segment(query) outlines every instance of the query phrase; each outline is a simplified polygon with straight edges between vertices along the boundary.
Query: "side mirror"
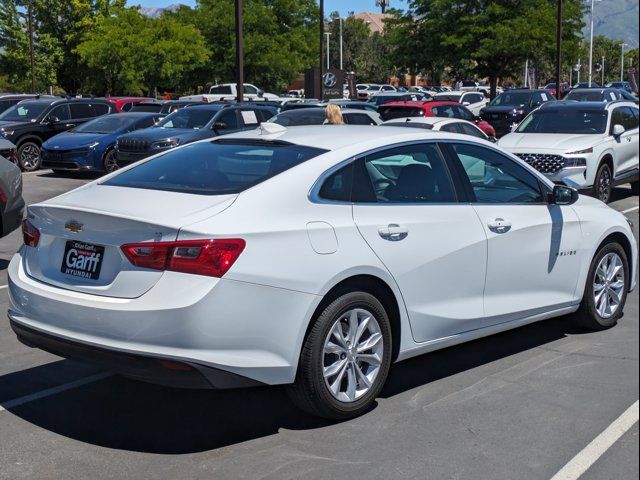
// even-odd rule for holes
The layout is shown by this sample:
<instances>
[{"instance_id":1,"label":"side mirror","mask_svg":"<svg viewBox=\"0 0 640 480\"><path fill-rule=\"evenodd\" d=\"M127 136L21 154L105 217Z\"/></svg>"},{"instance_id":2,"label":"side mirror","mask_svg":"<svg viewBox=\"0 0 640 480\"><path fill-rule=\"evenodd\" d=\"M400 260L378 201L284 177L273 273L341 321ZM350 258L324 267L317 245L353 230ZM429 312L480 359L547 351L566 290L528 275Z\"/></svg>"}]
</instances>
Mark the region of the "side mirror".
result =
<instances>
[{"instance_id":1,"label":"side mirror","mask_svg":"<svg viewBox=\"0 0 640 480\"><path fill-rule=\"evenodd\" d=\"M47 123L51 125L51 124L55 124L60 122L60 120L58 117L54 116L49 116L47 119Z\"/></svg>"},{"instance_id":2,"label":"side mirror","mask_svg":"<svg viewBox=\"0 0 640 480\"><path fill-rule=\"evenodd\" d=\"M577 190L571 187L564 185L555 185L551 194L550 203L558 205L571 205L575 203L579 198L579 194Z\"/></svg>"},{"instance_id":3,"label":"side mirror","mask_svg":"<svg viewBox=\"0 0 640 480\"><path fill-rule=\"evenodd\" d=\"M470 102L466 101L461 104L464 106L469 106L470 104Z\"/></svg>"},{"instance_id":4,"label":"side mirror","mask_svg":"<svg viewBox=\"0 0 640 480\"><path fill-rule=\"evenodd\" d=\"M264 91L262 90L258 90L258 94L257 94L259 98L263 98L264 96Z\"/></svg>"},{"instance_id":5,"label":"side mirror","mask_svg":"<svg viewBox=\"0 0 640 480\"><path fill-rule=\"evenodd\" d=\"M215 122L212 127L213 130L224 130L228 128L228 125L224 122Z\"/></svg>"},{"instance_id":6,"label":"side mirror","mask_svg":"<svg viewBox=\"0 0 640 480\"><path fill-rule=\"evenodd\" d=\"M498 139L494 136L489 136L488 139L491 143L497 143L498 141Z\"/></svg>"},{"instance_id":7,"label":"side mirror","mask_svg":"<svg viewBox=\"0 0 640 480\"><path fill-rule=\"evenodd\" d=\"M622 135L625 131L625 127L619 124L615 124L613 128L612 133L614 137L618 137Z\"/></svg>"}]
</instances>

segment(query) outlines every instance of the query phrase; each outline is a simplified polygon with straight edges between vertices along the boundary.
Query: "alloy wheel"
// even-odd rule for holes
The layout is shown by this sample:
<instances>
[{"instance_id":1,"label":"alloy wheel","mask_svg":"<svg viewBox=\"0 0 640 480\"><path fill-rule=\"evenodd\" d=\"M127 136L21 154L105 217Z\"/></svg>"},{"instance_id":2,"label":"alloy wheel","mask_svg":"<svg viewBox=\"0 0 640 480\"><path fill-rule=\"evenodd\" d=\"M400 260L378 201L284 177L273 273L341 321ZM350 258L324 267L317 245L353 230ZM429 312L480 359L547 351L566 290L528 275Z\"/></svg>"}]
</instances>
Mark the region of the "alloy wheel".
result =
<instances>
[{"instance_id":1,"label":"alloy wheel","mask_svg":"<svg viewBox=\"0 0 640 480\"><path fill-rule=\"evenodd\" d=\"M110 173L118 169L117 160L116 161L114 150L109 150L105 156L104 163L104 168L107 173Z\"/></svg>"},{"instance_id":2,"label":"alloy wheel","mask_svg":"<svg viewBox=\"0 0 640 480\"><path fill-rule=\"evenodd\" d=\"M615 315L620 306L623 298L625 286L625 280L624 263L617 253L612 252L605 255L600 261L594 273L593 288L594 304L599 315L604 319L610 318Z\"/></svg>"},{"instance_id":3,"label":"alloy wheel","mask_svg":"<svg viewBox=\"0 0 640 480\"><path fill-rule=\"evenodd\" d=\"M38 167L40 158L40 149L34 144L29 144L25 145L20 152L20 157L19 161L24 170L30 171L34 170Z\"/></svg>"},{"instance_id":4,"label":"alloy wheel","mask_svg":"<svg viewBox=\"0 0 640 480\"><path fill-rule=\"evenodd\" d=\"M611 174L609 168L605 166L602 169L598 178L597 189L597 194L599 199L605 203L607 203L609 199L611 192Z\"/></svg>"},{"instance_id":5,"label":"alloy wheel","mask_svg":"<svg viewBox=\"0 0 640 480\"><path fill-rule=\"evenodd\" d=\"M384 353L384 343L379 323L373 314L366 310L358 308L354 308L343 314L332 326L324 341L323 356L323 374L326 385L333 397L339 401L348 403L356 401L368 392L374 383L380 371Z\"/></svg>"}]
</instances>

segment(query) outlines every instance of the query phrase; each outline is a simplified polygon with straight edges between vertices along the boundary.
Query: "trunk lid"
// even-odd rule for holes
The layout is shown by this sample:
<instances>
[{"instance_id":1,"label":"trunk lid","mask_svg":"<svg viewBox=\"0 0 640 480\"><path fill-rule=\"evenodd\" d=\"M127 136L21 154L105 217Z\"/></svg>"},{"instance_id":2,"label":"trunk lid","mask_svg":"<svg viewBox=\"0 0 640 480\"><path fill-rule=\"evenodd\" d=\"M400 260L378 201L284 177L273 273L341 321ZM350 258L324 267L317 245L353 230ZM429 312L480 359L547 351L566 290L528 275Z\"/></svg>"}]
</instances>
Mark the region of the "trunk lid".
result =
<instances>
[{"instance_id":1,"label":"trunk lid","mask_svg":"<svg viewBox=\"0 0 640 480\"><path fill-rule=\"evenodd\" d=\"M161 277L164 272L133 266L119 249L121 245L128 243L176 240L180 228L213 216L230 206L237 195L209 196L91 184L61 196L29 207L29 221L41 232L38 247L25 247L25 267L28 274L34 278L55 286L78 292L120 298L137 298L152 288Z\"/></svg>"}]
</instances>

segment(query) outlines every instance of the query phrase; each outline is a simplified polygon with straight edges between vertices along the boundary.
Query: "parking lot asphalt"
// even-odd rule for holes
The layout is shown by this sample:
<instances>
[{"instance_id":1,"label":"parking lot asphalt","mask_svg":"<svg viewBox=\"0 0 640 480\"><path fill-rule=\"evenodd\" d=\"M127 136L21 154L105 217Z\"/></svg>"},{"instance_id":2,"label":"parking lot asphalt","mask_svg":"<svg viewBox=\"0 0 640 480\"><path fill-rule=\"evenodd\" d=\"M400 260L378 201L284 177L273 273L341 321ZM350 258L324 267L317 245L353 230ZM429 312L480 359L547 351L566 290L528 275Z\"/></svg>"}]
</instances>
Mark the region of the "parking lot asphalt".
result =
<instances>
[{"instance_id":1,"label":"parking lot asphalt","mask_svg":"<svg viewBox=\"0 0 640 480\"><path fill-rule=\"evenodd\" d=\"M156 479L335 479L550 479L600 435L616 429L608 427L639 399L639 366L638 289L628 296L624 317L614 329L590 334L572 327L570 316L556 318L395 364L374 409L360 418L340 423L323 421L297 412L280 387L215 392L171 389L132 381L19 344L6 319L0 321L0 479L110 479L117 478ZM638 422L613 439L613 445L596 458L581 479L638 479ZM56 177L46 171L24 175L24 196L29 205L88 182L92 177ZM7 310L6 266L22 240L18 231L0 240L0 311ZM634 221L638 239L638 197L622 186L615 191L612 206ZM592 450L588 449L576 462L586 459Z\"/></svg>"}]
</instances>

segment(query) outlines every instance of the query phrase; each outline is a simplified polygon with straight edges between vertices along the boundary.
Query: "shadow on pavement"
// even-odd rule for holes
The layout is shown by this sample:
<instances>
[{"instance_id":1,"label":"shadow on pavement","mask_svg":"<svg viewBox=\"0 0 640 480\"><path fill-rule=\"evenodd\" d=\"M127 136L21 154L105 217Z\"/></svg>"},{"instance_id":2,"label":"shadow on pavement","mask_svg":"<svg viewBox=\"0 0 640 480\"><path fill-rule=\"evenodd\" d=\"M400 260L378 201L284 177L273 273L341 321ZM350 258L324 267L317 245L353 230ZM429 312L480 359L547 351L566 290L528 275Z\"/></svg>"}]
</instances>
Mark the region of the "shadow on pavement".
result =
<instances>
[{"instance_id":1,"label":"shadow on pavement","mask_svg":"<svg viewBox=\"0 0 640 480\"><path fill-rule=\"evenodd\" d=\"M15 415L28 422L58 434L80 441L109 448L166 454L183 454L215 449L275 434L282 428L295 430L320 428L332 423L300 413L289 401L282 387L269 387L223 391L202 391L173 389L134 381L119 377L112 377L8 409ZM381 397L388 398L403 392L554 341L578 332L571 327L570 318L561 317L408 360L394 366ZM0 392L20 382L38 382L37 377L64 378L71 362L64 360L0 377Z\"/></svg>"}]
</instances>

